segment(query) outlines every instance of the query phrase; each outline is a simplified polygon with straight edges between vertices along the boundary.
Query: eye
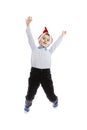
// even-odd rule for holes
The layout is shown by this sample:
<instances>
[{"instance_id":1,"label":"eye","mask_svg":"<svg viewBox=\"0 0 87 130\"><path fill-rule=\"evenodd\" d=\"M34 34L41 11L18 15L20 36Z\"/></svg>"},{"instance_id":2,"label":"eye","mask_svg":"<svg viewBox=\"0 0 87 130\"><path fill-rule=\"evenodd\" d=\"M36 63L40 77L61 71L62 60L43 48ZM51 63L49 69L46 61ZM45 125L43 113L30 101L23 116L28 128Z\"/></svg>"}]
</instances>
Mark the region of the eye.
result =
<instances>
[{"instance_id":1,"label":"eye","mask_svg":"<svg viewBox=\"0 0 87 130\"><path fill-rule=\"evenodd\" d=\"M45 39L43 36L43 41Z\"/></svg>"}]
</instances>

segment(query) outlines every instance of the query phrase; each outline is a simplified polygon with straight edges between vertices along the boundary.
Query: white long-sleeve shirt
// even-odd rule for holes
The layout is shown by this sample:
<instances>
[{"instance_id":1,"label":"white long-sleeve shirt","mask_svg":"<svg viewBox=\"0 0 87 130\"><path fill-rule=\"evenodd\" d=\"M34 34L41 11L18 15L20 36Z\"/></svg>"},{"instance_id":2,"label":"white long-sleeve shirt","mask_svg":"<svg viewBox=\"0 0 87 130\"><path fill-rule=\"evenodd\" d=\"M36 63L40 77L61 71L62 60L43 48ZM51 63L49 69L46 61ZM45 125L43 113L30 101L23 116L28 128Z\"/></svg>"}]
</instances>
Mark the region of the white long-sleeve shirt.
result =
<instances>
[{"instance_id":1,"label":"white long-sleeve shirt","mask_svg":"<svg viewBox=\"0 0 87 130\"><path fill-rule=\"evenodd\" d=\"M31 67L32 67L40 69L49 69L51 66L51 55L58 46L59 45L63 38L62 34L60 37L59 35L59 37L50 48L51 49L48 49L44 47L36 47L33 37L31 32L30 27L27 27L26 31L27 33L29 43L32 50L31 61Z\"/></svg>"}]
</instances>

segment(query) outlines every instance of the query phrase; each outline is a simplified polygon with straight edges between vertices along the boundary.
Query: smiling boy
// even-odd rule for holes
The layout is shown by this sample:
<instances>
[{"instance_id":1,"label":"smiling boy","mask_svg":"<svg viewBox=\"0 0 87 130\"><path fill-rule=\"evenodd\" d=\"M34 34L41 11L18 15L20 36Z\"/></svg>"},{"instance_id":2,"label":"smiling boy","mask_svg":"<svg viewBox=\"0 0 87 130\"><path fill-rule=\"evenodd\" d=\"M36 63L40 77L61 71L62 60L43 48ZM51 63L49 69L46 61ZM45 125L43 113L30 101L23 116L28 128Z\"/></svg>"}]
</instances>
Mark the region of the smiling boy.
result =
<instances>
[{"instance_id":1,"label":"smiling boy","mask_svg":"<svg viewBox=\"0 0 87 130\"><path fill-rule=\"evenodd\" d=\"M29 16L26 20L27 29L26 30L28 38L29 43L32 51L31 60L31 69L30 76L28 80L28 89L25 102L25 106L24 110L27 112L28 112L36 93L38 88L39 88L40 85L40 83L43 89L46 94L47 98L53 103L53 107L57 107L58 105L58 98L55 94L54 91L53 82L52 80L50 68L51 68L51 55L60 43L61 42L63 37L66 33L66 31L63 31L62 33L52 46L51 45L50 49L46 48L53 42L52 36L49 33L46 27L45 28L43 32L38 38L39 47L36 47L31 31L30 26L31 20L32 22L32 17Z\"/></svg>"}]
</instances>

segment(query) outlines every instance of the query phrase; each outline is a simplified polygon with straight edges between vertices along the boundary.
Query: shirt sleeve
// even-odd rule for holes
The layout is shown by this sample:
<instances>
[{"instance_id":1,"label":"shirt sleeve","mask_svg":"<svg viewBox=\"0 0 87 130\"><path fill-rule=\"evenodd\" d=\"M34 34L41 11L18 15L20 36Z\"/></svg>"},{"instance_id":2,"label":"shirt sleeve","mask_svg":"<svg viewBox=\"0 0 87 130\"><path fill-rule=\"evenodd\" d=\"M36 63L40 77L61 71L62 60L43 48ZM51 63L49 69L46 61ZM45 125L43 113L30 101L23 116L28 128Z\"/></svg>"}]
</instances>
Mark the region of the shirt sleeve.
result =
<instances>
[{"instance_id":1,"label":"shirt sleeve","mask_svg":"<svg viewBox=\"0 0 87 130\"><path fill-rule=\"evenodd\" d=\"M27 35L28 39L28 41L32 50L34 50L36 47L33 37L31 31L30 27L27 27L26 30Z\"/></svg>"},{"instance_id":2,"label":"shirt sleeve","mask_svg":"<svg viewBox=\"0 0 87 130\"><path fill-rule=\"evenodd\" d=\"M53 53L55 49L59 46L63 38L63 36L61 34L59 37L54 43L49 50L51 54Z\"/></svg>"}]
</instances>

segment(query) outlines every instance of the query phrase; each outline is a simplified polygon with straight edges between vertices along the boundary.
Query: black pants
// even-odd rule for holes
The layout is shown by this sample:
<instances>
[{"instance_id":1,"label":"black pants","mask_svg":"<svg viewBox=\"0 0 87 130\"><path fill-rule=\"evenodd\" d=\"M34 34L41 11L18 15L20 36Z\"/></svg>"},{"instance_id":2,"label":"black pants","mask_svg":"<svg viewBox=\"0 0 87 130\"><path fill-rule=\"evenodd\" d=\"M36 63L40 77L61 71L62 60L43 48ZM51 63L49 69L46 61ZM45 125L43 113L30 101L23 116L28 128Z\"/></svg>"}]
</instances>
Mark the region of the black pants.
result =
<instances>
[{"instance_id":1,"label":"black pants","mask_svg":"<svg viewBox=\"0 0 87 130\"><path fill-rule=\"evenodd\" d=\"M50 69L41 69L33 68L32 66L30 74L30 78L28 80L28 89L26 97L26 100L32 101L33 100L39 86L41 83L41 85L44 90L46 94L46 95L51 102L53 102L57 100L57 97L54 93L53 83L51 78Z\"/></svg>"}]
</instances>

